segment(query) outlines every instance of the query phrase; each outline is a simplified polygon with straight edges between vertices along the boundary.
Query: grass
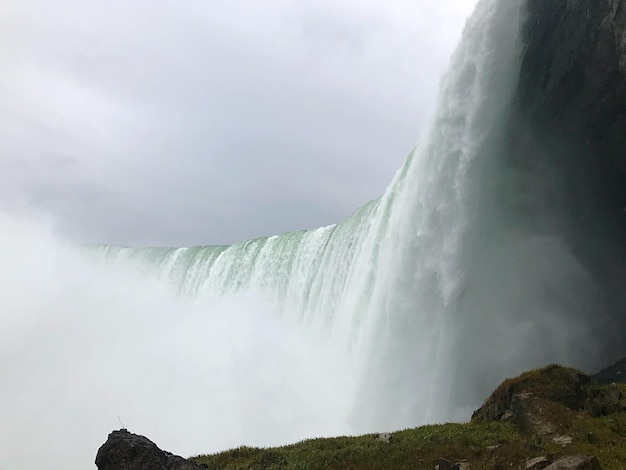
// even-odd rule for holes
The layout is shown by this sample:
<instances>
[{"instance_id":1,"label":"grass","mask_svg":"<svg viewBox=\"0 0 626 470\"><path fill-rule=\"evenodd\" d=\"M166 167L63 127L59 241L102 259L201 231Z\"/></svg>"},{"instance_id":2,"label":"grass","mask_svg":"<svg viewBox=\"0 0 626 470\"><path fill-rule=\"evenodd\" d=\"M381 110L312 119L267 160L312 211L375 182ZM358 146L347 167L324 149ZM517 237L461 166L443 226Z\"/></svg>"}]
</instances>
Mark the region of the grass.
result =
<instances>
[{"instance_id":1,"label":"grass","mask_svg":"<svg viewBox=\"0 0 626 470\"><path fill-rule=\"evenodd\" d=\"M507 380L491 395L469 423L452 423L426 426L394 432L389 443L381 441L376 434L308 440L287 446L266 449L243 447L212 455L205 455L192 458L198 463L204 464L211 470L346 470L433 469L437 460L443 458L456 462L467 460L473 469L500 469L523 468L527 459L540 456L556 457L575 454L596 455L605 470L624 470L626 463L626 385L596 385L579 371L554 365L523 374L516 378ZM553 442L551 438L521 425L516 416L504 422L501 418L510 406L514 396L521 393L531 394L540 405L541 419L549 420L553 430L571 437L572 443L564 446ZM608 391L615 394L616 388L622 399L622 409L600 416L591 415L589 404Z\"/></svg>"},{"instance_id":2,"label":"grass","mask_svg":"<svg viewBox=\"0 0 626 470\"><path fill-rule=\"evenodd\" d=\"M470 458L493 459L497 462L500 452L490 451L487 447L502 444L510 446L512 452L523 455L522 449L515 449L524 440L513 425L488 423L478 425L450 424L426 426L392 433L390 443L379 441L378 434L370 434L357 437L343 437L307 440L299 443L278 448L266 449L243 447L214 455L197 457L193 460L199 463L204 463L212 470L229 470L258 469L279 470L350 469L354 470L377 469L410 469L433 468L432 463L438 459L447 457L452 460L460 460Z\"/></svg>"}]
</instances>

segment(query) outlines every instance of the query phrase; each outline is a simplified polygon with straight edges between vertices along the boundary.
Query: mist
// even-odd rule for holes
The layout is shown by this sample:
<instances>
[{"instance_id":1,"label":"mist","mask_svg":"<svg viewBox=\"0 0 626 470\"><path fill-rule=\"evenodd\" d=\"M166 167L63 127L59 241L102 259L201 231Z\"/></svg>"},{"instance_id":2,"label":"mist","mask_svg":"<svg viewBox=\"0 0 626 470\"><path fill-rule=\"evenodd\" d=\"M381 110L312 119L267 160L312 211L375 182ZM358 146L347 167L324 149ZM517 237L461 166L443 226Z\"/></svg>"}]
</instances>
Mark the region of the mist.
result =
<instances>
[{"instance_id":1,"label":"mist","mask_svg":"<svg viewBox=\"0 0 626 470\"><path fill-rule=\"evenodd\" d=\"M73 248L54 236L49 224L26 219L17 220L2 213L0 236L0 255L3 260L0 283L0 388L2 392L0 411L4 424L0 430L0 469L17 470L44 467L85 468L110 431L123 426L140 433L148 432L162 447L183 455L199 454L244 445L275 445L308 437L349 433L346 414L354 385L345 352L312 331L277 317L261 297L244 294L217 299L180 299L171 287L131 267L102 265L83 249Z\"/></svg>"}]
</instances>

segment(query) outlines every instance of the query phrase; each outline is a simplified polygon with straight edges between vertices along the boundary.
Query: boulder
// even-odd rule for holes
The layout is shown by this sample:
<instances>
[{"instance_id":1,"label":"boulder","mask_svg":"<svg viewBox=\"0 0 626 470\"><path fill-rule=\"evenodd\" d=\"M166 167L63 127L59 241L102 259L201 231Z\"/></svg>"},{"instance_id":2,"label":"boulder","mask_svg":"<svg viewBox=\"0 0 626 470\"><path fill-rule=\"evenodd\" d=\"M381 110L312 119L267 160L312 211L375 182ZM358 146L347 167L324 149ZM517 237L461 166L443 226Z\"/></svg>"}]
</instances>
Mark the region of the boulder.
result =
<instances>
[{"instance_id":1,"label":"boulder","mask_svg":"<svg viewBox=\"0 0 626 470\"><path fill-rule=\"evenodd\" d=\"M545 456L540 456L532 459L527 460L525 467L526 470L543 470L553 462L547 457Z\"/></svg>"},{"instance_id":2,"label":"boulder","mask_svg":"<svg viewBox=\"0 0 626 470\"><path fill-rule=\"evenodd\" d=\"M124 429L110 432L107 440L98 450L95 462L98 470L206 470L206 467L159 449L157 445L144 436L131 433Z\"/></svg>"},{"instance_id":3,"label":"boulder","mask_svg":"<svg viewBox=\"0 0 626 470\"><path fill-rule=\"evenodd\" d=\"M438 459L434 464L434 469L437 470L460 470L460 466L458 464L446 459Z\"/></svg>"},{"instance_id":4,"label":"boulder","mask_svg":"<svg viewBox=\"0 0 626 470\"><path fill-rule=\"evenodd\" d=\"M602 467L596 457L592 456L576 455L571 456L566 456L560 458L544 469L546 470L602 470Z\"/></svg>"}]
</instances>

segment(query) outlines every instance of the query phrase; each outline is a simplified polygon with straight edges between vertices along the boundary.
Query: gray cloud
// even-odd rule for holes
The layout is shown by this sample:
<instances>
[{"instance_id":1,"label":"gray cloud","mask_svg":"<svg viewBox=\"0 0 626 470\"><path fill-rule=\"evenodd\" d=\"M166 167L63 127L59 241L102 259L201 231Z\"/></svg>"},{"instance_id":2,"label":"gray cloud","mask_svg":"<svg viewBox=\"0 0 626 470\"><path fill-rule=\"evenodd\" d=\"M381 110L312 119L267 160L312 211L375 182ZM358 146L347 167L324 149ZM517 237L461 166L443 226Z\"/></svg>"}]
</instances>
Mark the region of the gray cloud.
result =
<instances>
[{"instance_id":1,"label":"gray cloud","mask_svg":"<svg viewBox=\"0 0 626 470\"><path fill-rule=\"evenodd\" d=\"M155 2L10 0L0 21L0 122L4 136L0 141L0 203L11 210L26 205L51 215L59 231L81 242L168 245L215 244L334 223L382 192L419 136L433 106L438 80L474 1L379 2L350 0L309 2L270 1Z\"/></svg>"}]
</instances>

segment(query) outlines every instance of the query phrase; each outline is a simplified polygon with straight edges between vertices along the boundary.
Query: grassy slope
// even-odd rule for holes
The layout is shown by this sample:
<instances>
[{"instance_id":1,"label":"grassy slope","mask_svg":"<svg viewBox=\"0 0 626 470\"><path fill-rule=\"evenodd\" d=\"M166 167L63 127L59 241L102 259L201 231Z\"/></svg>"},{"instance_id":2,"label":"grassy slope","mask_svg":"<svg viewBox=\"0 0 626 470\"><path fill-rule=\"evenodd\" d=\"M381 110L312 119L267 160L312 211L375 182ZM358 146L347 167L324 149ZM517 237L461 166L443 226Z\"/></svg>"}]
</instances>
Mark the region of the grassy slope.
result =
<instances>
[{"instance_id":1,"label":"grassy slope","mask_svg":"<svg viewBox=\"0 0 626 470\"><path fill-rule=\"evenodd\" d=\"M467 460L473 469L503 469L522 468L527 459L539 456L554 456L578 454L596 455L605 470L623 470L626 466L626 385L572 384L571 377L581 375L578 371L556 366L549 366L506 381L492 394L481 409L507 408L512 396L519 393L530 393L540 398L542 419L549 419L554 430L573 439L570 445L555 444L551 438L522 425L515 417L504 422L487 413L479 414L469 423L462 424L454 423L426 426L392 433L389 444L380 440L377 434L309 440L283 447L263 449L242 447L217 454L194 457L195 462L206 464L210 470L268 469L295 470L336 469L370 470L379 469L433 469L436 459L445 458L455 462ZM593 397L603 393L608 387L617 387L621 393L623 407L621 411L595 417L590 414L588 404Z\"/></svg>"}]
</instances>

